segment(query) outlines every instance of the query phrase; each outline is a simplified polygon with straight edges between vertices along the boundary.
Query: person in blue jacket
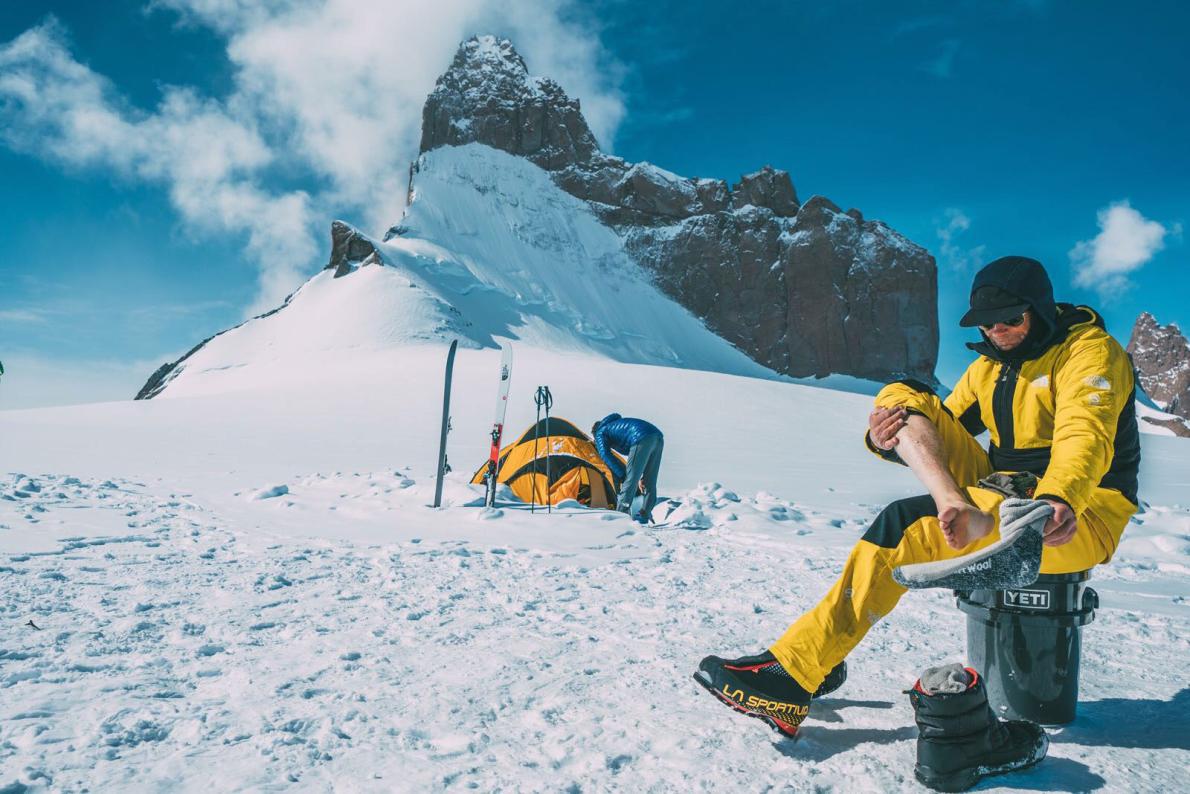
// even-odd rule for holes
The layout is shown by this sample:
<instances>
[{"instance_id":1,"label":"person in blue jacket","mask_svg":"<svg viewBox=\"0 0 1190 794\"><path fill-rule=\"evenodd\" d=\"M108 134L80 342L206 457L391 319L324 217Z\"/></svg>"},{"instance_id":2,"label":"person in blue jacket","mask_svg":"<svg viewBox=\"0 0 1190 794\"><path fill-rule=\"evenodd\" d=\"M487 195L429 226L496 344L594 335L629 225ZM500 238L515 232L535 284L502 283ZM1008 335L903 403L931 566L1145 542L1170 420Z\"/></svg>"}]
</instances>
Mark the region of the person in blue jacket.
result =
<instances>
[{"instance_id":1,"label":"person in blue jacket","mask_svg":"<svg viewBox=\"0 0 1190 794\"><path fill-rule=\"evenodd\" d=\"M639 484L644 500L641 513L632 517L643 524L649 520L657 498L657 482L664 444L663 434L656 426L642 419L623 417L616 412L593 424L591 431L598 453L611 471L619 486L616 510L629 514ZM627 456L627 466L622 465L611 450Z\"/></svg>"}]
</instances>

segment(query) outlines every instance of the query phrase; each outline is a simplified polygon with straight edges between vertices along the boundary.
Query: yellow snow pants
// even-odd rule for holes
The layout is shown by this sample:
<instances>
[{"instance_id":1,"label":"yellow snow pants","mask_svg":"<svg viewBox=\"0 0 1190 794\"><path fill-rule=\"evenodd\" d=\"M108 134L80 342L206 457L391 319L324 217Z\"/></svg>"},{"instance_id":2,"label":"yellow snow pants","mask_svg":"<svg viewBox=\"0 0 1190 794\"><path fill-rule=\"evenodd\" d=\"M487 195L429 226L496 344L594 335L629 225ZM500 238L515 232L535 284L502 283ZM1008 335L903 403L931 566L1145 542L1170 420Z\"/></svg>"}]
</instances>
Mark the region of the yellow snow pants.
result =
<instances>
[{"instance_id":1,"label":"yellow snow pants","mask_svg":"<svg viewBox=\"0 0 1190 794\"><path fill-rule=\"evenodd\" d=\"M998 527L986 537L958 551L947 545L940 530L934 500L927 495L894 501L882 511L848 557L840 577L818 605L798 619L769 650L806 691L814 692L830 670L850 654L876 622L890 612L907 590L892 579L891 569L906 564L953 558L981 548L999 539ZM937 426L947 454L950 473L974 505L999 519L998 507L1004 496L975 484L992 472L989 456L963 426L944 408L938 396L901 382L885 386L875 399L878 407L904 406L932 421ZM1097 488L1086 511L1078 516L1078 529L1071 541L1059 547L1044 546L1040 573L1068 573L1082 571L1110 560L1135 506L1117 490Z\"/></svg>"}]
</instances>

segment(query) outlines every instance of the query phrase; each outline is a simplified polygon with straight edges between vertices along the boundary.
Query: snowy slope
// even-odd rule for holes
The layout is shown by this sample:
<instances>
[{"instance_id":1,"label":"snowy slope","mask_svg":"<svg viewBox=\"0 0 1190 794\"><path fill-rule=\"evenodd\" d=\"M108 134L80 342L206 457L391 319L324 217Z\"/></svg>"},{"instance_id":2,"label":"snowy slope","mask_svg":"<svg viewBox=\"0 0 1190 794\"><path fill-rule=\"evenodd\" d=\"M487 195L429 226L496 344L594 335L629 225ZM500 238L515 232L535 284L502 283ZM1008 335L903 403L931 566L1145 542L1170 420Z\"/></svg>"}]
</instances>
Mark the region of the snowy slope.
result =
<instances>
[{"instance_id":1,"label":"snowy slope","mask_svg":"<svg viewBox=\"0 0 1190 794\"><path fill-rule=\"evenodd\" d=\"M624 252L622 240L596 218L585 203L559 189L542 169L523 159L478 144L438 149L419 158L414 199L401 225L402 233L386 242L374 241L385 266L367 265L336 279L326 270L307 282L277 311L220 334L182 361L161 396L173 397L257 388L281 378L289 382L318 381L327 362L358 351L394 349L410 344L459 338L465 347L496 347L504 338L550 350L594 354L622 362L656 364L763 377L777 377L714 334L684 308L664 295Z\"/></svg>"},{"instance_id":2,"label":"snowy slope","mask_svg":"<svg viewBox=\"0 0 1190 794\"><path fill-rule=\"evenodd\" d=\"M528 162L475 144L434 150L419 160L413 203L391 240L370 240L380 262L315 276L276 311L219 334L179 362L158 399L0 414L0 791L319 791L788 789L798 791L914 791L912 714L902 692L924 666L963 659L964 622L947 593L912 594L856 650L846 688L815 705L799 742L789 742L717 705L688 678L703 654L758 651L829 587L850 547L888 500L921 492L906 469L877 461L860 443L871 397L790 382L753 363L656 290L589 210ZM1186 677L1190 635L1190 457L1186 440L1146 434L1141 482L1146 509L1132 522L1114 563L1094 573L1104 606L1085 634L1080 719L1052 735L1051 755L1037 770L998 781L1003 790L1175 790L1190 759ZM484 460L500 343L517 349L507 428L517 434L536 418L531 395L543 383L556 394L554 413L585 427L611 410L648 417L666 431L659 528L642 529L620 515L568 505L544 515L507 501L486 511L469 475ZM460 338L444 508L431 510L446 341ZM863 391L872 385L833 379L835 387Z\"/></svg>"},{"instance_id":3,"label":"snowy slope","mask_svg":"<svg viewBox=\"0 0 1190 794\"><path fill-rule=\"evenodd\" d=\"M669 526L647 531L613 514L571 508L534 516L513 503L485 513L467 476L482 460L499 354L494 348L459 351L445 508L430 510L444 344L328 353L315 378L305 372L228 394L0 413L0 787L17 783L33 790L205 791L672 790L914 791L912 714L903 691L924 666L962 659L964 622L947 593L910 594L850 658L851 678L841 691L815 705L799 742L789 742L716 704L688 678L703 654L759 650L828 587L848 550L886 500L920 491L903 468L876 461L860 444L870 398L776 381L618 362L587 353L549 353L518 345L509 416L513 432L533 421L532 390L547 382L558 397L555 412L584 426L610 409L651 417L667 432L662 494L675 500ZM1145 435L1142 495L1149 505L1129 529L1115 561L1094 574L1104 607L1085 632L1079 721L1053 733L1050 757L1033 771L986 784L980 790L1171 791L1180 788L1190 755L1186 678L1190 625L1186 602L1190 571L1190 460L1185 440Z\"/></svg>"}]
</instances>

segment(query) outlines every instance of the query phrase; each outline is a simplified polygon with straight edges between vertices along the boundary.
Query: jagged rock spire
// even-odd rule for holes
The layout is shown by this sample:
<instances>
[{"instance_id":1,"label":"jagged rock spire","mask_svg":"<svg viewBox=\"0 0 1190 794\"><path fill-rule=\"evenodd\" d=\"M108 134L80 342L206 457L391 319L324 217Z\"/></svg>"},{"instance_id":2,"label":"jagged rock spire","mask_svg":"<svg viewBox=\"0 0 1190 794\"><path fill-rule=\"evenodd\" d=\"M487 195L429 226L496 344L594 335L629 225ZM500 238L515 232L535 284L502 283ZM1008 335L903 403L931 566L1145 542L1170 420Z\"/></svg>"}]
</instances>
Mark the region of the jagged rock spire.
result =
<instances>
[{"instance_id":1,"label":"jagged rock spire","mask_svg":"<svg viewBox=\"0 0 1190 794\"><path fill-rule=\"evenodd\" d=\"M530 76L524 61L510 41L492 36L476 36L461 44L450 67L438 80L423 109L421 152L443 146L478 142L528 159L544 169L553 171L578 163L587 163L599 153L599 145L581 113L578 100L572 99L551 79Z\"/></svg>"},{"instance_id":2,"label":"jagged rock spire","mask_svg":"<svg viewBox=\"0 0 1190 794\"><path fill-rule=\"evenodd\" d=\"M356 267L369 264L382 264L382 260L373 243L348 224L339 220L334 220L331 227L332 249L329 263L323 269L334 269L334 277L338 278L351 272Z\"/></svg>"},{"instance_id":3,"label":"jagged rock spire","mask_svg":"<svg viewBox=\"0 0 1190 794\"><path fill-rule=\"evenodd\" d=\"M1165 411L1190 420L1190 343L1175 323L1162 327L1150 313L1144 311L1135 322L1127 349L1131 355L1138 374L1139 383L1149 397Z\"/></svg>"}]
</instances>

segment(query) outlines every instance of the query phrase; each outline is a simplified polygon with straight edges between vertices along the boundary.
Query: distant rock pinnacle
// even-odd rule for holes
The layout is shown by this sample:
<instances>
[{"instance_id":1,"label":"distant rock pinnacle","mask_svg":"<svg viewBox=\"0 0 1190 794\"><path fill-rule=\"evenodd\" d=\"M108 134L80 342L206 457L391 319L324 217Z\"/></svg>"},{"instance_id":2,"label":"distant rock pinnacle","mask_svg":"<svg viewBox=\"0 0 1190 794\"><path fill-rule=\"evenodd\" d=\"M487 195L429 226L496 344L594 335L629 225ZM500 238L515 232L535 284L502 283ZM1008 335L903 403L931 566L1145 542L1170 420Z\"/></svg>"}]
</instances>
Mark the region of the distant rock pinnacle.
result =
<instances>
[{"instance_id":1,"label":"distant rock pinnacle","mask_svg":"<svg viewBox=\"0 0 1190 794\"><path fill-rule=\"evenodd\" d=\"M1175 323L1162 327L1150 313L1144 311L1135 322L1127 350L1131 355L1138 374L1139 383L1149 397L1166 412L1190 420L1190 343Z\"/></svg>"}]
</instances>

